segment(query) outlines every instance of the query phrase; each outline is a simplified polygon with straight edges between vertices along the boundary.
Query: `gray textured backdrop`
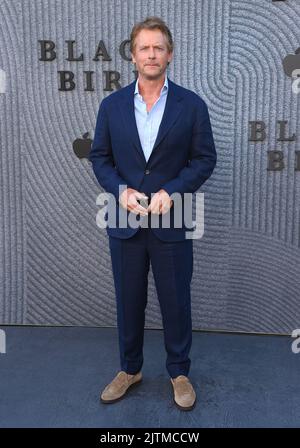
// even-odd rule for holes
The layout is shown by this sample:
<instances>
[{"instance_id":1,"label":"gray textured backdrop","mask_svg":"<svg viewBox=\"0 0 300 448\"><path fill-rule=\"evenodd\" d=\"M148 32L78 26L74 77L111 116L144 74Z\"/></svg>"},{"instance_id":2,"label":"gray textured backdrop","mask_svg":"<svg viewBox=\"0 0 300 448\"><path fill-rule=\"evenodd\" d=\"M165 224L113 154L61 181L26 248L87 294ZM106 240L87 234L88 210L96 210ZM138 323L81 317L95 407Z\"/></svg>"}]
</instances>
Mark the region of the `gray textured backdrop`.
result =
<instances>
[{"instance_id":1,"label":"gray textured backdrop","mask_svg":"<svg viewBox=\"0 0 300 448\"><path fill-rule=\"evenodd\" d=\"M171 79L201 95L208 104L218 153L218 163L212 176L200 190L205 193L205 234L201 240L194 240L194 272L192 284L193 328L272 333L289 333L300 326L300 241L299 218L300 174L293 169L295 150L300 150L299 95L292 94L290 78L283 73L282 59L300 46L300 0L273 3L269 0L163 0L159 1L65 0L0 0L0 68L6 71L7 83L6 92L0 94L1 180L0 210L1 214L0 239L0 324L116 326L115 296L106 231L96 227L95 219L98 208L95 201L101 189L87 160L76 158L72 148L73 141L88 131L92 139L100 100L111 93L103 90L105 82L103 70L118 70L122 87L134 80L133 64L122 59L118 51L120 43L128 38L133 24L149 15L159 15L168 23L175 40L174 58L167 72ZM151 270L149 278L149 297L145 327L162 328L161 316ZM269 137L261 144L249 142L249 120L265 120ZM267 150L284 150L287 167L281 172L267 172ZM71 70L75 75L76 89L71 92L59 92L57 70ZM56 43L57 59L51 62L41 62L38 40L49 39ZM277 120L289 120L289 132L297 133L297 142L276 142L277 135L275 127ZM67 45L63 42L76 39L77 53L84 52L84 62L67 62ZM93 61L96 46L101 38L106 45L112 61ZM94 70L95 92L85 92L84 70Z\"/></svg>"}]
</instances>

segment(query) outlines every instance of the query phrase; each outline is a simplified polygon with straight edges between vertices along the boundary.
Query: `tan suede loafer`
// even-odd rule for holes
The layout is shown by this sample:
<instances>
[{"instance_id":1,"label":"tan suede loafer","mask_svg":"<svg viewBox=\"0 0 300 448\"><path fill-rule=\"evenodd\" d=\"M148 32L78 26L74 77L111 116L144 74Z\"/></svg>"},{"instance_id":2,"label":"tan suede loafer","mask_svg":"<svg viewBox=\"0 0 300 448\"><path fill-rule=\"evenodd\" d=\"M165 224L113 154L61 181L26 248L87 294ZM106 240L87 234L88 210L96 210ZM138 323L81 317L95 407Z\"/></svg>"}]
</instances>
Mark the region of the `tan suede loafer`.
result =
<instances>
[{"instance_id":1,"label":"tan suede loafer","mask_svg":"<svg viewBox=\"0 0 300 448\"><path fill-rule=\"evenodd\" d=\"M174 396L174 401L177 406L182 410L189 410L193 409L196 401L196 394L194 389L188 377L183 375L180 375L174 379L170 378L173 386Z\"/></svg>"},{"instance_id":2,"label":"tan suede loafer","mask_svg":"<svg viewBox=\"0 0 300 448\"><path fill-rule=\"evenodd\" d=\"M129 387L134 386L138 384L142 381L142 373L140 372L134 375L128 374L124 371L120 371L110 383L106 386L101 394L100 398L101 402L106 403L112 403L122 398L126 393Z\"/></svg>"}]
</instances>

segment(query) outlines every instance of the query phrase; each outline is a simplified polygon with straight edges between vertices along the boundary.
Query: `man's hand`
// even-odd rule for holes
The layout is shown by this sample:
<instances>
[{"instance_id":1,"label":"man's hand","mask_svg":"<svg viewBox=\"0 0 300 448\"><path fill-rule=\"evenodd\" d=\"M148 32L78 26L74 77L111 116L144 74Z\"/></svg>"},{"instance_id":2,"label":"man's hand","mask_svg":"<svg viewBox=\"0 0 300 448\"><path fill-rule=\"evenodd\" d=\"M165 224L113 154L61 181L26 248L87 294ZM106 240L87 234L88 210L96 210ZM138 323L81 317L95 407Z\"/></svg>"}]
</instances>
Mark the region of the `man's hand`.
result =
<instances>
[{"instance_id":1,"label":"man's hand","mask_svg":"<svg viewBox=\"0 0 300 448\"><path fill-rule=\"evenodd\" d=\"M136 214L140 214L144 216L148 214L147 209L141 205L137 202L137 199L148 199L148 197L143 193L131 188L126 188L121 194L119 198L119 201L123 208L124 208Z\"/></svg>"},{"instance_id":2,"label":"man's hand","mask_svg":"<svg viewBox=\"0 0 300 448\"><path fill-rule=\"evenodd\" d=\"M160 190L154 194L149 205L147 209L148 213L157 214L163 214L167 213L172 206L173 205L173 201L170 197L168 193L163 189Z\"/></svg>"}]
</instances>

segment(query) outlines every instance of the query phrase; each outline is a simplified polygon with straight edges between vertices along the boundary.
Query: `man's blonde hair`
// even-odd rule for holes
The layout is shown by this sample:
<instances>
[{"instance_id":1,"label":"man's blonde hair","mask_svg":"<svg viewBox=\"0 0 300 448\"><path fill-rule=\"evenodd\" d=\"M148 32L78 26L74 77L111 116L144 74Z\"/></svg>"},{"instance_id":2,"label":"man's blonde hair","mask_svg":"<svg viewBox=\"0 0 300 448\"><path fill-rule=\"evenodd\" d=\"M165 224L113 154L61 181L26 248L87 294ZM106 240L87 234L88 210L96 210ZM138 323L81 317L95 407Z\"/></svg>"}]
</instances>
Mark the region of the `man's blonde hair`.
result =
<instances>
[{"instance_id":1,"label":"man's blonde hair","mask_svg":"<svg viewBox=\"0 0 300 448\"><path fill-rule=\"evenodd\" d=\"M172 52L174 47L172 35L168 27L164 21L160 18L156 16L150 16L141 22L135 24L132 29L130 36L130 51L133 55L135 47L135 39L138 34L141 30L146 29L151 30L158 29L167 37L167 41L168 53Z\"/></svg>"}]
</instances>

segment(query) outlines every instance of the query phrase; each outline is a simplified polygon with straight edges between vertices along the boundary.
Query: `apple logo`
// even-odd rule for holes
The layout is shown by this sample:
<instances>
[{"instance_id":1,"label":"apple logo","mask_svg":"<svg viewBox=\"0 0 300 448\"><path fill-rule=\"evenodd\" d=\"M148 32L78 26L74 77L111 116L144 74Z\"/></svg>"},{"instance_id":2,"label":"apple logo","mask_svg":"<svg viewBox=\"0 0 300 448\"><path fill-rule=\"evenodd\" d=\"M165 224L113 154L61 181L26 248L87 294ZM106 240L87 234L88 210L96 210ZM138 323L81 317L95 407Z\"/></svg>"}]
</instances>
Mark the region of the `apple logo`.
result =
<instances>
[{"instance_id":1,"label":"apple logo","mask_svg":"<svg viewBox=\"0 0 300 448\"><path fill-rule=\"evenodd\" d=\"M6 92L6 72L4 70L0 69L0 94Z\"/></svg>"},{"instance_id":2,"label":"apple logo","mask_svg":"<svg viewBox=\"0 0 300 448\"><path fill-rule=\"evenodd\" d=\"M87 138L89 134L89 131L82 136L84 138L77 138L73 143L73 149L76 156L80 159L84 158L88 158L88 155L90 151L91 145L93 140Z\"/></svg>"},{"instance_id":3,"label":"apple logo","mask_svg":"<svg viewBox=\"0 0 300 448\"><path fill-rule=\"evenodd\" d=\"M287 76L291 77L293 76L292 74L295 70L300 69L300 46L295 52L295 54L289 54L285 57L283 61L283 65L284 71Z\"/></svg>"}]
</instances>

